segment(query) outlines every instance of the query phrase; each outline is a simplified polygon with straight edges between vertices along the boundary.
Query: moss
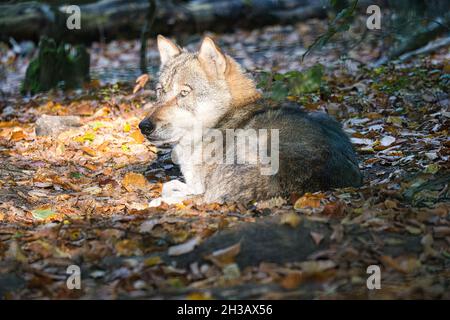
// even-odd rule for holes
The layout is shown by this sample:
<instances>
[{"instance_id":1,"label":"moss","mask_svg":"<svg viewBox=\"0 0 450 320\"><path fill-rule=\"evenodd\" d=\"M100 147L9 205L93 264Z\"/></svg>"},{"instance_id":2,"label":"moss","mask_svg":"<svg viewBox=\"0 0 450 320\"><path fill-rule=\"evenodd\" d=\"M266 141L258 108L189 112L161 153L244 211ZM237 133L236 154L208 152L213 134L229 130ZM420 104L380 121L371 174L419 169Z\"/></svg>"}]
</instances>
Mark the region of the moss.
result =
<instances>
[{"instance_id":1,"label":"moss","mask_svg":"<svg viewBox=\"0 0 450 320\"><path fill-rule=\"evenodd\" d=\"M37 57L31 61L27 69L24 81L21 90L22 93L35 93L47 91L53 88L61 86L64 89L68 89L80 87L84 82L89 80L89 71L90 57L85 46L81 45L72 48L68 45L64 43L57 44L53 39L44 37L40 39L39 48L39 52Z\"/></svg>"}]
</instances>

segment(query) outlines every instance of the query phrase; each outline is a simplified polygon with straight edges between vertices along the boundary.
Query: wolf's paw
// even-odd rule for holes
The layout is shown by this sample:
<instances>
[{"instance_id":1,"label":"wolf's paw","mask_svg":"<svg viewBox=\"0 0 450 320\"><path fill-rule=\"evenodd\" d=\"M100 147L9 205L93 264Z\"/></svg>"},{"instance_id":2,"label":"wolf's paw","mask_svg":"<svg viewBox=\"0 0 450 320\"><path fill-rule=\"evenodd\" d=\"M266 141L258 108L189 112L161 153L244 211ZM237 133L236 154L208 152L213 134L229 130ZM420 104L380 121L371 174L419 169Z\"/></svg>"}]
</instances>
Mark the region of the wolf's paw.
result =
<instances>
[{"instance_id":1,"label":"wolf's paw","mask_svg":"<svg viewBox=\"0 0 450 320\"><path fill-rule=\"evenodd\" d=\"M183 202L184 198L168 197L159 197L150 201L149 205L147 206L152 207L159 207L163 202L169 205L174 204L178 204Z\"/></svg>"},{"instance_id":2,"label":"wolf's paw","mask_svg":"<svg viewBox=\"0 0 450 320\"><path fill-rule=\"evenodd\" d=\"M183 183L178 180L171 180L171 181L164 183L162 189L161 197L152 200L149 204L150 207L158 207L164 202L168 204L174 204L181 203L185 200L189 199L193 196L191 192L189 187L184 183Z\"/></svg>"},{"instance_id":3,"label":"wolf's paw","mask_svg":"<svg viewBox=\"0 0 450 320\"><path fill-rule=\"evenodd\" d=\"M163 183L161 195L164 198L170 198L174 197L178 198L181 197L185 197L191 194L189 187L184 183L178 180L172 180L165 183Z\"/></svg>"}]
</instances>

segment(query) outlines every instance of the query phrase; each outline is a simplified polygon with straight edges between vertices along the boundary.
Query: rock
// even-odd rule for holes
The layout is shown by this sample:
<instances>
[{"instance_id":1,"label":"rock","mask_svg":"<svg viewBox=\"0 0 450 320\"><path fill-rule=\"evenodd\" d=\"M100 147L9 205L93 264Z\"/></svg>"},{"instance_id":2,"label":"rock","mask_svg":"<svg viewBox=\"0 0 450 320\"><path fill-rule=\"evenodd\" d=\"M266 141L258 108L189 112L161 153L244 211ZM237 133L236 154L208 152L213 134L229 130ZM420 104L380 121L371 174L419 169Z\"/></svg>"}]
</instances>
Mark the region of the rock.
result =
<instances>
[{"instance_id":1,"label":"rock","mask_svg":"<svg viewBox=\"0 0 450 320\"><path fill-rule=\"evenodd\" d=\"M12 106L9 106L5 107L2 111L2 117L6 118L10 116L15 114L15 110Z\"/></svg>"},{"instance_id":2,"label":"rock","mask_svg":"<svg viewBox=\"0 0 450 320\"><path fill-rule=\"evenodd\" d=\"M235 263L242 269L251 266L257 266L263 262L282 264L290 262L300 262L313 260L314 254L320 254L334 249L339 257L339 252L346 252L350 246L358 252L370 251L374 244L374 237L380 239L391 239L392 243L387 241L377 245L378 252L374 252L374 256L380 254L395 257L406 254L419 254L422 250L421 237L417 235L401 234L384 231L375 231L355 225L347 226L343 231L351 241L346 241L339 244L331 239L332 231L330 224L339 224L339 221L329 222L323 222L304 219L295 227L281 223L281 217L269 217L261 219L254 223L243 223L234 227L220 231L197 246L193 251L177 256L162 255L162 259L170 264L174 264L178 267L185 268L196 262L200 263L207 262L206 258L216 251L224 249L240 243L240 253L236 256ZM321 241L316 241L310 236L313 232L321 235Z\"/></svg>"},{"instance_id":3,"label":"rock","mask_svg":"<svg viewBox=\"0 0 450 320\"><path fill-rule=\"evenodd\" d=\"M43 115L37 119L35 131L37 136L56 136L60 133L68 130L82 125L80 117L74 116L57 116Z\"/></svg>"}]
</instances>

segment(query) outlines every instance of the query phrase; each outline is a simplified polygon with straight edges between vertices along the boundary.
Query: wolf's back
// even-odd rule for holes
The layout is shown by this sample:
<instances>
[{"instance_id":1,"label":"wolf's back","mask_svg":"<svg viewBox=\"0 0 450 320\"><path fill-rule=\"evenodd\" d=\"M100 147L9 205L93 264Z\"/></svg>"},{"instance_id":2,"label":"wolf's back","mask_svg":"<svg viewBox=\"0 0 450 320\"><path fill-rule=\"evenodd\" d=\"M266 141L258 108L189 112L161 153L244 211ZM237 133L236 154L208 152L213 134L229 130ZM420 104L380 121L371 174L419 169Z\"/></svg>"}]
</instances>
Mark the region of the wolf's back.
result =
<instances>
[{"instance_id":1,"label":"wolf's back","mask_svg":"<svg viewBox=\"0 0 450 320\"><path fill-rule=\"evenodd\" d=\"M255 126L275 128L279 129L280 140L279 157L279 170L274 182L279 184L279 188L286 194L293 192L303 193L339 187L358 186L362 183L362 176L359 170L356 156L349 139L342 129L339 123L324 113L307 113L302 111L297 107L285 106L274 111L261 114L255 120Z\"/></svg>"},{"instance_id":2,"label":"wolf's back","mask_svg":"<svg viewBox=\"0 0 450 320\"><path fill-rule=\"evenodd\" d=\"M222 124L222 128L263 129L279 129L279 169L273 176L262 176L258 166L229 165L215 167L215 173L210 176L213 181L207 181L208 188L215 191L210 193L211 199L215 197L213 193L222 193L227 201L243 201L258 200L278 196L288 196L292 193L298 193L311 192L339 187L358 186L362 183L362 176L358 167L358 162L352 146L347 136L342 129L339 123L324 113L307 113L300 110L298 106L285 105L277 108L256 105L243 111L234 111Z\"/></svg>"}]
</instances>

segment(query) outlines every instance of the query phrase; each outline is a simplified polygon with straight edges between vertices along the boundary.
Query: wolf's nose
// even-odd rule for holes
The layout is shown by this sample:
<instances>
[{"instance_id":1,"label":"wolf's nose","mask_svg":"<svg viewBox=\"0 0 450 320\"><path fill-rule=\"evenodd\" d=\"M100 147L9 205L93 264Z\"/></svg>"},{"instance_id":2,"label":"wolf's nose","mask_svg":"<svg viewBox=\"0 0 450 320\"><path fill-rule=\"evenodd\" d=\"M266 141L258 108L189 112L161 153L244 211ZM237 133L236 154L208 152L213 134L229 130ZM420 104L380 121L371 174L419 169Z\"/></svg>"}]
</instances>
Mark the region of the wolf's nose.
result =
<instances>
[{"instance_id":1,"label":"wolf's nose","mask_svg":"<svg viewBox=\"0 0 450 320\"><path fill-rule=\"evenodd\" d=\"M155 127L152 122L147 119L145 119L139 123L139 128L142 133L142 134L147 135L154 131Z\"/></svg>"}]
</instances>

